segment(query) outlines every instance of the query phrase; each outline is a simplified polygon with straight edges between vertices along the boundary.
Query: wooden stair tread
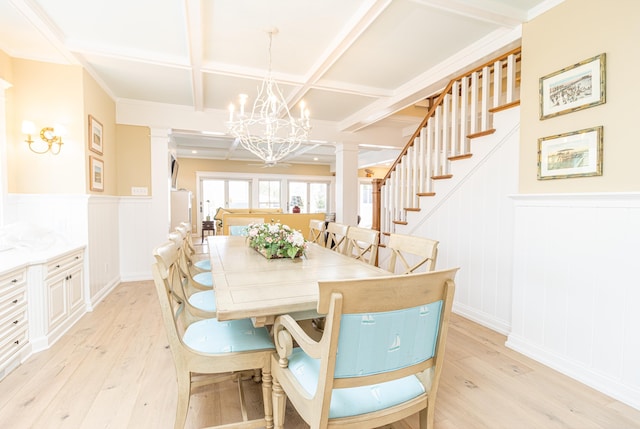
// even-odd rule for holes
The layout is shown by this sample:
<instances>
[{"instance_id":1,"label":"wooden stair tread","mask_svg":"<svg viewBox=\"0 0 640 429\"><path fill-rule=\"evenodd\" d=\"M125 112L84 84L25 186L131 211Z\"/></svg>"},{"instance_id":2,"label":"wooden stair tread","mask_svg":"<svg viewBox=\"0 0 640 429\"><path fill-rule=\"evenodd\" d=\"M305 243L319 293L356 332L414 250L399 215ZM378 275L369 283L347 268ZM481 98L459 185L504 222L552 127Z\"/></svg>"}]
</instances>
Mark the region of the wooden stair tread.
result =
<instances>
[{"instance_id":1,"label":"wooden stair tread","mask_svg":"<svg viewBox=\"0 0 640 429\"><path fill-rule=\"evenodd\" d=\"M520 100L519 100L499 106L492 108L488 109L490 113L494 113L509 109L510 108L515 107L520 105Z\"/></svg>"},{"instance_id":2,"label":"wooden stair tread","mask_svg":"<svg viewBox=\"0 0 640 429\"><path fill-rule=\"evenodd\" d=\"M422 209L419 208L412 207L410 208L404 208L405 211L418 212Z\"/></svg>"},{"instance_id":3,"label":"wooden stair tread","mask_svg":"<svg viewBox=\"0 0 640 429\"><path fill-rule=\"evenodd\" d=\"M415 194L420 197L436 196L435 195L437 194L434 192L424 192L420 193Z\"/></svg>"},{"instance_id":4,"label":"wooden stair tread","mask_svg":"<svg viewBox=\"0 0 640 429\"><path fill-rule=\"evenodd\" d=\"M464 154L452 156L448 157L448 160L453 161L472 158L471 157L474 155L471 153L467 153L469 154Z\"/></svg>"},{"instance_id":5,"label":"wooden stair tread","mask_svg":"<svg viewBox=\"0 0 640 429\"><path fill-rule=\"evenodd\" d=\"M391 222L395 223L393 224L402 225L406 225L409 223L405 221L401 221L395 220Z\"/></svg>"},{"instance_id":6,"label":"wooden stair tread","mask_svg":"<svg viewBox=\"0 0 640 429\"><path fill-rule=\"evenodd\" d=\"M431 179L433 180L438 180L449 179L453 177L452 173L447 175L432 176Z\"/></svg>"},{"instance_id":7,"label":"wooden stair tread","mask_svg":"<svg viewBox=\"0 0 640 429\"><path fill-rule=\"evenodd\" d=\"M495 133L496 130L494 129L491 129L487 130L471 134L467 135L467 138L472 139L477 138Z\"/></svg>"}]
</instances>

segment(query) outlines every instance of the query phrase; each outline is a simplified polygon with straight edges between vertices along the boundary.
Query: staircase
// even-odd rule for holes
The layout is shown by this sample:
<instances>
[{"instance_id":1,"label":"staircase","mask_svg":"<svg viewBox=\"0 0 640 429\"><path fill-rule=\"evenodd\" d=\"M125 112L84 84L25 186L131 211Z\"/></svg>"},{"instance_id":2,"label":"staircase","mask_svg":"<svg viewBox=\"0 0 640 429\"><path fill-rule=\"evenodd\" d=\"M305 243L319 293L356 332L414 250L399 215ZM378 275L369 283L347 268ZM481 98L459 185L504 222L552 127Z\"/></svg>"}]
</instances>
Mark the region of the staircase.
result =
<instances>
[{"instance_id":1,"label":"staircase","mask_svg":"<svg viewBox=\"0 0 640 429\"><path fill-rule=\"evenodd\" d=\"M430 99L431 105L427 114L385 177L377 183L378 187L374 194L374 213L379 213L379 218L375 218L373 227L381 231L381 246L385 243L384 237L398 228L404 230L411 229L410 221L419 217L408 214L419 212L433 204L440 189L452 189L465 178L460 172L470 172L470 168L458 168L454 176L453 164L473 157L472 142L481 143L482 138L495 133L493 116L498 112L519 106L519 78L521 49L517 48L450 81L441 94ZM499 140L507 138L518 129L501 130ZM437 184L450 181L445 187ZM485 156L489 151L480 150Z\"/></svg>"}]
</instances>

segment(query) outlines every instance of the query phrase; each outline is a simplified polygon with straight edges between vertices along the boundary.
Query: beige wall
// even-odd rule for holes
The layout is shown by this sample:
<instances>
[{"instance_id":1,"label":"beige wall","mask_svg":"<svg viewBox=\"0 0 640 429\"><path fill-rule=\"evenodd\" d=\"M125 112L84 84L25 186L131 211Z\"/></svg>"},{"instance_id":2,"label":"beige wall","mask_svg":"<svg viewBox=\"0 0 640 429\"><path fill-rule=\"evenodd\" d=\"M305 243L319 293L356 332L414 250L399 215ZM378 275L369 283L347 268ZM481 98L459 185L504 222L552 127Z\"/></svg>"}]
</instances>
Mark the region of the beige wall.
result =
<instances>
[{"instance_id":1,"label":"beige wall","mask_svg":"<svg viewBox=\"0 0 640 429\"><path fill-rule=\"evenodd\" d=\"M637 101L640 97L640 86L636 84L640 61L638 53L640 0L618 0L611 2L600 0L568 0L523 26L520 170L520 193L626 192L640 190L640 169L637 165L640 158L640 146L634 124L637 119ZM606 104L543 120L539 120L539 103L538 90L539 78L601 53L606 53ZM603 125L603 176L537 181L537 143L539 138Z\"/></svg>"},{"instance_id":2,"label":"beige wall","mask_svg":"<svg viewBox=\"0 0 640 429\"><path fill-rule=\"evenodd\" d=\"M118 186L117 171L117 149L116 144L115 107L115 103L111 98L86 71L83 71L83 85L84 117L85 137L84 142L87 155L85 164L88 173L85 176L86 192L91 193L98 193L106 195L116 195ZM104 191L90 191L90 175L89 168L90 156L94 156L104 162ZM103 153L99 154L94 152L89 149L89 115L91 115L101 123L103 128Z\"/></svg>"},{"instance_id":3,"label":"beige wall","mask_svg":"<svg viewBox=\"0 0 640 429\"><path fill-rule=\"evenodd\" d=\"M12 77L10 81L14 86L6 92L10 93L10 105L8 109L8 137L7 148L8 170L8 191L14 193L84 193L85 125L80 120L83 114L82 91L82 68L78 66L51 64L19 59L11 59ZM38 131L45 126L63 125L67 131L61 153L55 156L49 153L42 155L30 151L21 132L21 124L23 120L30 120L34 122Z\"/></svg>"},{"instance_id":4,"label":"beige wall","mask_svg":"<svg viewBox=\"0 0 640 429\"><path fill-rule=\"evenodd\" d=\"M125 196L132 195L131 187L140 187L147 188L148 195L152 196L151 179L151 160L150 131L148 127L124 125L116 125L116 160L117 169L116 173L117 181L117 195Z\"/></svg>"},{"instance_id":5,"label":"beige wall","mask_svg":"<svg viewBox=\"0 0 640 429\"><path fill-rule=\"evenodd\" d=\"M385 177L385 176L389 170L389 167L369 167L368 169L372 171L373 172L371 178L381 179ZM358 177L367 177L367 172L363 169L359 169L358 172Z\"/></svg>"}]
</instances>

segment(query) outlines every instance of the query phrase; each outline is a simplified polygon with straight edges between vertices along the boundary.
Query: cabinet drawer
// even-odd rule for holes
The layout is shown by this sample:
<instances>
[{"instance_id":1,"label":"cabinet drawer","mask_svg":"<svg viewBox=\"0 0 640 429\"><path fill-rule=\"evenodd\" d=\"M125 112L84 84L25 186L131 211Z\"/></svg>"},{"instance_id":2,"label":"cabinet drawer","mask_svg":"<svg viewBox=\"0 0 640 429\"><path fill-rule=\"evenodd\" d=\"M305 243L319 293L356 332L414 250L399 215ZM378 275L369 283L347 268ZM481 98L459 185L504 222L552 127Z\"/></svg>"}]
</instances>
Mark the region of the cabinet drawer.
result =
<instances>
[{"instance_id":1,"label":"cabinet drawer","mask_svg":"<svg viewBox=\"0 0 640 429\"><path fill-rule=\"evenodd\" d=\"M4 299L4 295L14 290L17 286L24 285L26 281L26 269L20 269L0 276L0 300Z\"/></svg>"},{"instance_id":2,"label":"cabinet drawer","mask_svg":"<svg viewBox=\"0 0 640 429\"><path fill-rule=\"evenodd\" d=\"M0 300L0 319L4 318L4 315L12 312L19 308L23 308L26 307L26 289L23 285L12 290L7 291Z\"/></svg>"},{"instance_id":3,"label":"cabinet drawer","mask_svg":"<svg viewBox=\"0 0 640 429\"><path fill-rule=\"evenodd\" d=\"M52 261L47 264L47 277L50 277L64 271L70 267L82 262L83 258L83 252L78 252L66 256L61 258L56 259Z\"/></svg>"},{"instance_id":4,"label":"cabinet drawer","mask_svg":"<svg viewBox=\"0 0 640 429\"><path fill-rule=\"evenodd\" d=\"M12 339L16 337L18 333L24 329L28 328L26 308L22 308L10 314L6 315L0 319L0 344L9 343L13 341Z\"/></svg>"},{"instance_id":5,"label":"cabinet drawer","mask_svg":"<svg viewBox=\"0 0 640 429\"><path fill-rule=\"evenodd\" d=\"M28 342L28 326L24 322L23 326L13 331L10 336L2 337L0 340L0 366L5 364L11 357L13 355L22 349Z\"/></svg>"}]
</instances>

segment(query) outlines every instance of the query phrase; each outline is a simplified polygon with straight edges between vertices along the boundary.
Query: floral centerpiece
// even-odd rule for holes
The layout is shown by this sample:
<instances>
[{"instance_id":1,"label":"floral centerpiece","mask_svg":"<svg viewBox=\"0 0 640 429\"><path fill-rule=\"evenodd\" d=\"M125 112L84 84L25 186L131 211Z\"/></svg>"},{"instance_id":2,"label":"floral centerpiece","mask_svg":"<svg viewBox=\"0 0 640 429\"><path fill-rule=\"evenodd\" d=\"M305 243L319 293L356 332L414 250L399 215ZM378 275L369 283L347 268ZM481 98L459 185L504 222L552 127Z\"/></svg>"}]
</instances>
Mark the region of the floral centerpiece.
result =
<instances>
[{"instance_id":1,"label":"floral centerpiece","mask_svg":"<svg viewBox=\"0 0 640 429\"><path fill-rule=\"evenodd\" d=\"M269 259L276 258L294 258L302 256L306 248L306 242L301 232L296 230L292 230L289 226L278 223L253 223L248 226L248 234L247 238L249 245Z\"/></svg>"}]
</instances>

